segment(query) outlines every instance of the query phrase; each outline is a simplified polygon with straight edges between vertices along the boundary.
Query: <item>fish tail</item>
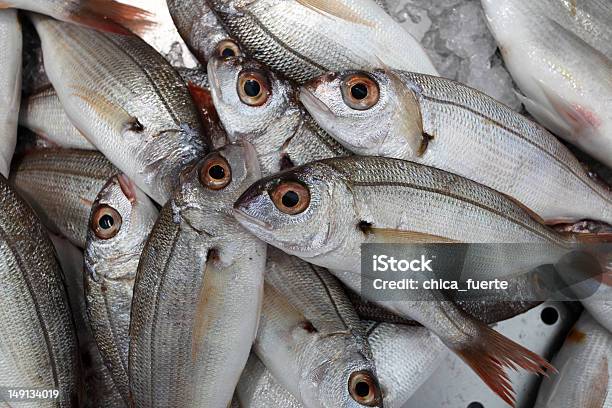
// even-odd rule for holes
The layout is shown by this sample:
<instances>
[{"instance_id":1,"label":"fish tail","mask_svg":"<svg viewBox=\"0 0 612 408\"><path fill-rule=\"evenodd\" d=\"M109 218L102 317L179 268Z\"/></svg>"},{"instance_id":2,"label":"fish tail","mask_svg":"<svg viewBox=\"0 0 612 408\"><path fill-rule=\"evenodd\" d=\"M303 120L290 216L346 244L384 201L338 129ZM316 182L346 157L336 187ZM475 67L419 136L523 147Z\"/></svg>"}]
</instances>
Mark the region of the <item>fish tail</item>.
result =
<instances>
[{"instance_id":1,"label":"fish tail","mask_svg":"<svg viewBox=\"0 0 612 408\"><path fill-rule=\"evenodd\" d=\"M509 368L515 370L521 368L536 374L548 375L547 371L556 372L555 368L543 358L511 340L482 323L478 322L478 335L467 343L456 345L452 348L497 395L514 408L516 402L515 393L510 380L503 368Z\"/></svg>"},{"instance_id":2,"label":"fish tail","mask_svg":"<svg viewBox=\"0 0 612 408\"><path fill-rule=\"evenodd\" d=\"M125 35L142 34L154 26L156 24L151 20L152 15L147 11L137 7L121 3L115 0L83 0L76 9L70 12L68 19L75 23L97 29L101 31L115 33Z\"/></svg>"}]
</instances>

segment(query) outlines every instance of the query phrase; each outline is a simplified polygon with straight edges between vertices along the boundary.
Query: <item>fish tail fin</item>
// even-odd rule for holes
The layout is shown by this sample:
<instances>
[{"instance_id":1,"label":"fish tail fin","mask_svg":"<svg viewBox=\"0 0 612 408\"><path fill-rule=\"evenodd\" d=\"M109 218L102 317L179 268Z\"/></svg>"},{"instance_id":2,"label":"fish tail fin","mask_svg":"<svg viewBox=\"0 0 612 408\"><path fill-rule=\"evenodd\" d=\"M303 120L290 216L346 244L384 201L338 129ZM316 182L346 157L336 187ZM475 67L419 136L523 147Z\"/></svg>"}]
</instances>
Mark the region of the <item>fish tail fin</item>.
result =
<instances>
[{"instance_id":1,"label":"fish tail fin","mask_svg":"<svg viewBox=\"0 0 612 408\"><path fill-rule=\"evenodd\" d=\"M137 7L121 3L115 0L83 0L76 9L69 14L68 20L78 24L87 26L102 31L125 35L142 34L151 28L156 25L151 19L153 15L149 12Z\"/></svg>"},{"instance_id":2,"label":"fish tail fin","mask_svg":"<svg viewBox=\"0 0 612 408\"><path fill-rule=\"evenodd\" d=\"M456 345L452 348L490 388L494 392L507 403L514 407L516 402L515 393L510 380L503 368L509 368L515 370L521 368L536 374L547 375L547 371L556 372L555 368L543 358L511 340L482 323L478 322L478 335L469 342Z\"/></svg>"}]
</instances>

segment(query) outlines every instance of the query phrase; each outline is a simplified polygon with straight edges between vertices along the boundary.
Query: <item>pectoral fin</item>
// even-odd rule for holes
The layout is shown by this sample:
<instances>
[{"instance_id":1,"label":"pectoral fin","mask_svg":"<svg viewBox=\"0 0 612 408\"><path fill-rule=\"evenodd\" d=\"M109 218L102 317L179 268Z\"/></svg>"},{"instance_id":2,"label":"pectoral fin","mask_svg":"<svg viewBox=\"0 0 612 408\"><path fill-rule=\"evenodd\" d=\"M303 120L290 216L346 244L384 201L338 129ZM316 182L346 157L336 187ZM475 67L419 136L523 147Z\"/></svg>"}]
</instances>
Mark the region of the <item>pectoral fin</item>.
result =
<instances>
[{"instance_id":1,"label":"pectoral fin","mask_svg":"<svg viewBox=\"0 0 612 408\"><path fill-rule=\"evenodd\" d=\"M361 227L362 231L366 234L371 236L376 243L401 243L412 244L435 243L457 243L458 241L443 237L419 232L402 230L385 228L378 228L369 226Z\"/></svg>"},{"instance_id":2,"label":"pectoral fin","mask_svg":"<svg viewBox=\"0 0 612 408\"><path fill-rule=\"evenodd\" d=\"M67 19L78 24L88 26L103 31L126 35L132 35L132 33L141 34L155 26L155 22L151 21L152 15L147 11L131 5L121 3L114 0L85 0L80 2L78 7L68 15Z\"/></svg>"},{"instance_id":3,"label":"pectoral fin","mask_svg":"<svg viewBox=\"0 0 612 408\"><path fill-rule=\"evenodd\" d=\"M351 23L356 24L373 27L373 23L361 17L353 10L349 6L338 0L297 0L298 3L320 14L332 16Z\"/></svg>"}]
</instances>

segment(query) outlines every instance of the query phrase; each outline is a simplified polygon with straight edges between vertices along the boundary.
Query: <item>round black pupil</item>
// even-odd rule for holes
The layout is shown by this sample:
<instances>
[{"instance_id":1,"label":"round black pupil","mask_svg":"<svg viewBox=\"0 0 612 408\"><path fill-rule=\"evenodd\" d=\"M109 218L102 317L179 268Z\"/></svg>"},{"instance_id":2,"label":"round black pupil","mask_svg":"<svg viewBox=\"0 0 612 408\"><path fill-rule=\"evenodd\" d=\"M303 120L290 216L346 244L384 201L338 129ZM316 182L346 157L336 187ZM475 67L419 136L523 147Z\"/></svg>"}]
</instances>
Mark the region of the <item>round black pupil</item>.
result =
<instances>
[{"instance_id":1,"label":"round black pupil","mask_svg":"<svg viewBox=\"0 0 612 408\"><path fill-rule=\"evenodd\" d=\"M367 382L358 382L356 385L355 390L356 394L360 397L366 397L368 396L370 392L370 388Z\"/></svg>"},{"instance_id":2,"label":"round black pupil","mask_svg":"<svg viewBox=\"0 0 612 408\"><path fill-rule=\"evenodd\" d=\"M114 224L114 220L112 216L108 214L104 214L99 220L99 224L100 228L105 229L103 230L110 229Z\"/></svg>"},{"instance_id":3,"label":"round black pupil","mask_svg":"<svg viewBox=\"0 0 612 408\"><path fill-rule=\"evenodd\" d=\"M368 93L368 89L366 85L362 83L354 84L351 88L351 93L352 97L358 100L361 100L367 97Z\"/></svg>"},{"instance_id":4,"label":"round black pupil","mask_svg":"<svg viewBox=\"0 0 612 408\"><path fill-rule=\"evenodd\" d=\"M213 165L209 170L209 175L214 179L219 180L224 178L225 176L225 170L219 165Z\"/></svg>"},{"instance_id":5,"label":"round black pupil","mask_svg":"<svg viewBox=\"0 0 612 408\"><path fill-rule=\"evenodd\" d=\"M244 90L246 94L250 97L255 97L259 95L261 91L261 87L258 81L254 80L250 79L252 80L247 80L244 85Z\"/></svg>"},{"instance_id":6,"label":"round black pupil","mask_svg":"<svg viewBox=\"0 0 612 408\"><path fill-rule=\"evenodd\" d=\"M293 191L289 191L284 194L282 198L282 202L285 207L291 208L296 206L299 202L299 195L295 192Z\"/></svg>"},{"instance_id":7,"label":"round black pupil","mask_svg":"<svg viewBox=\"0 0 612 408\"><path fill-rule=\"evenodd\" d=\"M233 49L227 47L222 50L221 55L224 57L232 57L236 55Z\"/></svg>"}]
</instances>

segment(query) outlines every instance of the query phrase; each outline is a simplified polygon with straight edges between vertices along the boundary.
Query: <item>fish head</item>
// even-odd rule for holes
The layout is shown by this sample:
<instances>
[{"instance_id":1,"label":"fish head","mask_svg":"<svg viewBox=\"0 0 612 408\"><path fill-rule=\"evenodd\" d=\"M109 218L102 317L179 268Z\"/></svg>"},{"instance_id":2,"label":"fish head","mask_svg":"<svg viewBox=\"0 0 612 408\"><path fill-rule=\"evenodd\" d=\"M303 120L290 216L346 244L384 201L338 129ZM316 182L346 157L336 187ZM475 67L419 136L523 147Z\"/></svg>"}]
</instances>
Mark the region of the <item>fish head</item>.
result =
<instances>
[{"instance_id":1,"label":"fish head","mask_svg":"<svg viewBox=\"0 0 612 408\"><path fill-rule=\"evenodd\" d=\"M218 113L231 141L234 141L246 134L249 139L264 134L271 124L277 123L279 119L285 117L288 111L295 108L297 104L293 87L286 81L279 78L262 64L256 61L243 58L227 58L217 57L210 60L208 64L208 73L213 101Z\"/></svg>"},{"instance_id":2,"label":"fish head","mask_svg":"<svg viewBox=\"0 0 612 408\"><path fill-rule=\"evenodd\" d=\"M341 245L349 230L355 229L355 215L350 191L340 175L324 161L319 161L285 171L262 179L249 187L234 204L234 215L242 225L262 240L288 253L304 258L319 255Z\"/></svg>"},{"instance_id":3,"label":"fish head","mask_svg":"<svg viewBox=\"0 0 612 408\"><path fill-rule=\"evenodd\" d=\"M359 348L351 336L340 333L326 337L322 337L312 348L309 360L304 363L308 365L305 370L306 374L300 381L300 393L303 400L309 402L308 406L337 407L349 407L353 408L366 407L383 407L383 401L381 389L375 370L372 358L365 355Z\"/></svg>"},{"instance_id":4,"label":"fish head","mask_svg":"<svg viewBox=\"0 0 612 408\"><path fill-rule=\"evenodd\" d=\"M98 195L92 206L86 244L85 261L87 269L94 275L99 275L105 273L100 266L101 260L111 260L113 264L138 261L141 251L156 220L158 213L157 209L149 197L141 190L125 174L119 174L110 178Z\"/></svg>"},{"instance_id":5,"label":"fish head","mask_svg":"<svg viewBox=\"0 0 612 408\"><path fill-rule=\"evenodd\" d=\"M356 71L332 72L313 79L300 88L300 100L319 125L340 143L354 153L364 155L381 155L382 151L406 147L405 135L395 130L416 123L421 124L420 117L414 118L411 112L415 111L414 100L410 91L405 89L398 76L390 71L379 70L371 72ZM412 108L405 111L406 102Z\"/></svg>"},{"instance_id":6,"label":"fish head","mask_svg":"<svg viewBox=\"0 0 612 408\"><path fill-rule=\"evenodd\" d=\"M215 235L216 229L224 227L224 222L220 221L224 216L231 217L233 203L247 187L261 177L258 161L255 150L251 144L244 140L226 145L210 153L194 165L184 171L181 177L181 189L174 195L172 204L175 216L182 216L192 227Z\"/></svg>"}]
</instances>

